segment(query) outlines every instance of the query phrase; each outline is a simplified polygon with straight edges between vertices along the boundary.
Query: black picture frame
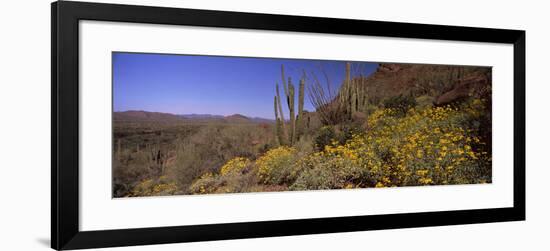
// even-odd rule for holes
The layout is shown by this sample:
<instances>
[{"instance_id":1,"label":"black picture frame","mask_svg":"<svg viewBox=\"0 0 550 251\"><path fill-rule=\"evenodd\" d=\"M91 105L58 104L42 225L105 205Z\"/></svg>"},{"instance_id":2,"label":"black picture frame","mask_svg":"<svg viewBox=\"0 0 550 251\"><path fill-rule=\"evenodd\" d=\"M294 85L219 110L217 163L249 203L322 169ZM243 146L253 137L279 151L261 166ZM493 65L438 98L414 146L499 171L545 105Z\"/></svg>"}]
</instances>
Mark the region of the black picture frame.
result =
<instances>
[{"instance_id":1,"label":"black picture frame","mask_svg":"<svg viewBox=\"0 0 550 251\"><path fill-rule=\"evenodd\" d=\"M199 241L341 232L480 223L525 220L525 31L406 23L263 14L126 5L60 1L51 4L51 66L51 112L51 247L55 249L76 249ZM320 33L461 41L484 42L513 45L514 89L513 110L514 116L514 156L513 207L431 212L288 220L148 228L93 231L79 231L79 224L79 32L78 23L82 20L96 20L103 21L212 27Z\"/></svg>"}]
</instances>

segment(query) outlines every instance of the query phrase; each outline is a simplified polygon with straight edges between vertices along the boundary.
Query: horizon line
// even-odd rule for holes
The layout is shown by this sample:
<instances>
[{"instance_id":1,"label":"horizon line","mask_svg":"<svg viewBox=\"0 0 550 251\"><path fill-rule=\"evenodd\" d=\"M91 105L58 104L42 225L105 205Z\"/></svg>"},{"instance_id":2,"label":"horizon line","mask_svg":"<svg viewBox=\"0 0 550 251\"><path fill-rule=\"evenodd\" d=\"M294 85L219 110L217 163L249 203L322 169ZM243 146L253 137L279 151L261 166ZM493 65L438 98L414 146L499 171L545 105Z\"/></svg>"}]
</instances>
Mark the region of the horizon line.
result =
<instances>
[{"instance_id":1,"label":"horizon line","mask_svg":"<svg viewBox=\"0 0 550 251\"><path fill-rule=\"evenodd\" d=\"M252 116L240 113L232 113L228 115L215 114L207 113L178 113L159 111L152 111L146 110L140 109L142 110L135 109L132 109L128 110L115 110L111 111L114 113L133 112L140 112L159 113L168 114L177 116L196 115L204 115L215 116L226 117L234 115L240 115L253 119L260 119L271 120L275 121L277 119L273 118L267 118L259 116ZM312 111L303 110L306 112L310 112ZM286 121L290 119L285 119L285 121Z\"/></svg>"}]
</instances>

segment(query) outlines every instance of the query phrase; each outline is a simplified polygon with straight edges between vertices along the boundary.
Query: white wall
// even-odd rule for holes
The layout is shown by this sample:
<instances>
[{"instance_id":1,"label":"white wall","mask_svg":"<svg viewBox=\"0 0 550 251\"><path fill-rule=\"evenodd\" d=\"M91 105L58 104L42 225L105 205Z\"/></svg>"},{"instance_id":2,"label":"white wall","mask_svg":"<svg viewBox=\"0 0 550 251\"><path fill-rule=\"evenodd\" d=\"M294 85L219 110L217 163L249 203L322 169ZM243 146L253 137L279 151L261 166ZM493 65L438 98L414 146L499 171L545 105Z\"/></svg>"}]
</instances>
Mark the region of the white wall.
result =
<instances>
[{"instance_id":1,"label":"white wall","mask_svg":"<svg viewBox=\"0 0 550 251\"><path fill-rule=\"evenodd\" d=\"M550 167L547 163L549 136L547 129L548 107L546 93L550 91L548 79L548 64L550 37L546 24L550 21L544 1L538 1L540 5L519 1L429 1L425 0L377 1L372 2L345 0L332 1L306 0L297 1L285 0L221 0L211 1L199 0L179 1L175 0L153 1L123 0L118 3L137 3L195 8L364 19L520 29L527 30L527 222L500 223L332 234L164 245L126 248L122 250L207 250L218 249L241 250L368 250L434 250L523 249L527 247L546 250L550 245L547 241L548 233L550 205L547 182L550 175ZM2 6L0 37L0 84L2 88L0 92L0 156L1 160L0 191L2 199L0 209L0 250L45 250L49 247L50 149L50 8L48 0L28 0L24 1L7 1Z\"/></svg>"}]
</instances>

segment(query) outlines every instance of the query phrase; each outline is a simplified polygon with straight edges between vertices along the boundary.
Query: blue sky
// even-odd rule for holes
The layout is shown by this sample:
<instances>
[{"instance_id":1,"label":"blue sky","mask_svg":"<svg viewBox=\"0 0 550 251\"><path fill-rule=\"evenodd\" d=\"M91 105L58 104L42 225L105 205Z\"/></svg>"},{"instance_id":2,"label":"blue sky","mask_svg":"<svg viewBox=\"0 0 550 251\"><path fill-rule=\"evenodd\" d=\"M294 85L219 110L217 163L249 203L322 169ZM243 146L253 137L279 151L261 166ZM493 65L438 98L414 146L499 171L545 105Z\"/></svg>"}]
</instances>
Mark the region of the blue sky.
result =
<instances>
[{"instance_id":1,"label":"blue sky","mask_svg":"<svg viewBox=\"0 0 550 251\"><path fill-rule=\"evenodd\" d=\"M114 111L140 110L178 114L205 114L222 115L241 114L251 117L274 118L273 99L275 92L275 83L281 84L281 65L285 66L285 75L292 78L293 83L298 89L298 82L304 69L308 74L314 73L324 84L324 77L321 68L327 73L333 87L337 88L344 79L345 61L310 60L205 56L129 53L114 52L113 57L113 101ZM361 74L368 75L375 71L377 63L361 63ZM311 111L315 110L309 101L306 87L305 104L305 109ZM288 110L285 106L285 114L288 119ZM285 96L281 85L281 95Z\"/></svg>"}]
</instances>

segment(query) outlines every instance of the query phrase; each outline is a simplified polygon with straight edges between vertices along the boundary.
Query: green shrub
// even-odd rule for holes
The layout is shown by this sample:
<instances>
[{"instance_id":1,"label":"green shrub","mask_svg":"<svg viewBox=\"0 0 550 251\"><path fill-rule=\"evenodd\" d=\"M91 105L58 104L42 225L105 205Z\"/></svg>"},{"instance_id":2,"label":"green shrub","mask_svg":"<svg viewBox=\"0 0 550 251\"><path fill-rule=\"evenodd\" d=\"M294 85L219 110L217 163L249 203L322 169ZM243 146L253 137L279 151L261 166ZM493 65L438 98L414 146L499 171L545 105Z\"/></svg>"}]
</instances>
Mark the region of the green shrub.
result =
<instances>
[{"instance_id":1,"label":"green shrub","mask_svg":"<svg viewBox=\"0 0 550 251\"><path fill-rule=\"evenodd\" d=\"M282 184L291 184L295 179L299 171L296 167L295 162L297 161L298 155L296 149L291 147L282 146L271 150L256 160L255 163L258 169L258 177L263 184L281 185Z\"/></svg>"},{"instance_id":2,"label":"green shrub","mask_svg":"<svg viewBox=\"0 0 550 251\"><path fill-rule=\"evenodd\" d=\"M415 99L418 107L425 108L425 107L429 107L433 106L434 98L434 97L426 95L422 95L424 96L420 96Z\"/></svg>"},{"instance_id":3,"label":"green shrub","mask_svg":"<svg viewBox=\"0 0 550 251\"><path fill-rule=\"evenodd\" d=\"M253 170L243 169L242 172L230 172L222 174L206 173L196 180L193 183L189 188L189 193L194 194L203 194L226 193L236 193L249 192L253 190L258 182L257 174Z\"/></svg>"},{"instance_id":4,"label":"green shrub","mask_svg":"<svg viewBox=\"0 0 550 251\"><path fill-rule=\"evenodd\" d=\"M173 195L177 193L178 189L177 184L166 177L162 176L157 179L153 180L154 179L147 179L142 181L135 186L132 191L130 196L140 197L145 196L154 196Z\"/></svg>"},{"instance_id":5,"label":"green shrub","mask_svg":"<svg viewBox=\"0 0 550 251\"><path fill-rule=\"evenodd\" d=\"M318 133L314 140L316 148L320 151L322 151L326 145L331 145L332 141L336 139L336 134L334 128L331 126L324 126L320 128Z\"/></svg>"},{"instance_id":6,"label":"green shrub","mask_svg":"<svg viewBox=\"0 0 550 251\"><path fill-rule=\"evenodd\" d=\"M383 101L384 108L389 109L394 109L399 112L399 115L405 115L407 111L411 108L415 107L418 104L413 96L405 95L399 95L387 99Z\"/></svg>"},{"instance_id":7,"label":"green shrub","mask_svg":"<svg viewBox=\"0 0 550 251\"><path fill-rule=\"evenodd\" d=\"M219 187L221 187L223 183L223 180L219 179L218 176L210 172L207 172L201 176L196 180L195 180L189 188L189 192L193 194L206 194L215 193Z\"/></svg>"},{"instance_id":8,"label":"green shrub","mask_svg":"<svg viewBox=\"0 0 550 251\"><path fill-rule=\"evenodd\" d=\"M345 144L348 140L352 139L353 135L355 135L360 133L364 130L362 128L356 125L342 125L338 131L337 134L336 138L337 142L341 145Z\"/></svg>"},{"instance_id":9,"label":"green shrub","mask_svg":"<svg viewBox=\"0 0 550 251\"><path fill-rule=\"evenodd\" d=\"M321 154L314 154L300 160L298 164L300 166L299 170L303 170L292 185L290 187L291 190L316 190L329 189L350 188L354 186L367 178L367 169L359 165L353 160L349 158L343 158Z\"/></svg>"},{"instance_id":10,"label":"green shrub","mask_svg":"<svg viewBox=\"0 0 550 251\"><path fill-rule=\"evenodd\" d=\"M315 148L315 147L312 136L308 135L304 135L295 143L294 147L297 151L297 153L299 156L303 156L311 153L314 152Z\"/></svg>"},{"instance_id":11,"label":"green shrub","mask_svg":"<svg viewBox=\"0 0 550 251\"><path fill-rule=\"evenodd\" d=\"M370 104L367 104L366 109L365 107L365 112L367 116L371 114L378 109L378 106Z\"/></svg>"}]
</instances>

